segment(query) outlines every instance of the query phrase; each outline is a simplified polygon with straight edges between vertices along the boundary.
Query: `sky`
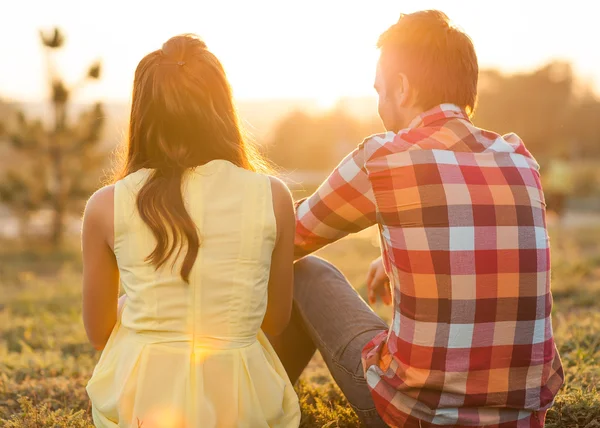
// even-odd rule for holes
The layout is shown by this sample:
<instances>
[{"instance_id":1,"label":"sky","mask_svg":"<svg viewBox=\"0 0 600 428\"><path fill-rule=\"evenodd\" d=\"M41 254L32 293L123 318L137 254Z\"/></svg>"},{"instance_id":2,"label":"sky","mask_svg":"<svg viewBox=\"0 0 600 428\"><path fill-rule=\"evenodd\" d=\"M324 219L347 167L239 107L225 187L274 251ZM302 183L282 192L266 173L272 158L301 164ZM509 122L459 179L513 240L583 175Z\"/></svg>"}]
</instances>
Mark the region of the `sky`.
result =
<instances>
[{"instance_id":1,"label":"sky","mask_svg":"<svg viewBox=\"0 0 600 428\"><path fill-rule=\"evenodd\" d=\"M69 81L76 81L94 59L103 59L103 79L80 94L80 100L125 101L129 99L135 67L142 57L176 34L191 32L200 35L223 63L238 99L284 98L312 98L327 106L339 97L374 95L373 78L378 53L375 46L379 34L398 19L400 13L433 8L441 9L473 38L481 68L495 67L507 72L531 70L553 59L570 60L582 79L600 88L600 53L594 44L600 37L599 16L600 2L585 0L558 1L554 0L468 0L295 0L186 0L101 0L0 0L0 97L21 101L39 100L46 96L44 65L38 30L60 26L67 35L67 43L58 60L61 68Z\"/></svg>"}]
</instances>

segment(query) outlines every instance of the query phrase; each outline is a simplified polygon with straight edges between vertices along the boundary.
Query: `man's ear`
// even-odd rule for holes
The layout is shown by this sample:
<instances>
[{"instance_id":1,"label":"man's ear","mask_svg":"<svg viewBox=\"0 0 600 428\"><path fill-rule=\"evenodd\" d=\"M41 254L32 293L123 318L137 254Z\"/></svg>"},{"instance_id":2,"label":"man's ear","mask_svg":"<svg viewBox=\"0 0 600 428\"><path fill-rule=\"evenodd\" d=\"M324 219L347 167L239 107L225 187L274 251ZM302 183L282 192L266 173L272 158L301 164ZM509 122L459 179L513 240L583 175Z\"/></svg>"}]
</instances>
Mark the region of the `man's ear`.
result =
<instances>
[{"instance_id":1,"label":"man's ear","mask_svg":"<svg viewBox=\"0 0 600 428\"><path fill-rule=\"evenodd\" d=\"M395 91L396 105L406 108L411 106L413 98L413 90L407 77L404 73L398 73L395 77Z\"/></svg>"}]
</instances>

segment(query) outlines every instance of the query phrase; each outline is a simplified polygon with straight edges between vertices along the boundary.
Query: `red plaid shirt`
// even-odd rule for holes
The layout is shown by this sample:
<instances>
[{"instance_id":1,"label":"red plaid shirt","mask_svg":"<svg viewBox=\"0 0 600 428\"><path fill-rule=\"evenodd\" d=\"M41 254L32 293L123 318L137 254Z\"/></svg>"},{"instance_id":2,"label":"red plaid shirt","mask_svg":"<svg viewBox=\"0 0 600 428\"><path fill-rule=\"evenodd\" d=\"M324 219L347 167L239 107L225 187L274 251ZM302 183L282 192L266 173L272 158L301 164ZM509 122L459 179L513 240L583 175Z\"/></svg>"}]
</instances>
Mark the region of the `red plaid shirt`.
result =
<instances>
[{"instance_id":1,"label":"red plaid shirt","mask_svg":"<svg viewBox=\"0 0 600 428\"><path fill-rule=\"evenodd\" d=\"M378 411L387 423L396 427L417 419L428 425L525 427L540 426L535 418L550 406L565 377L553 339L551 323L550 254L545 215L545 204L536 161L515 134L503 136L474 127L464 110L445 103L417 117L407 129L369 137L348 156L311 197L297 206L296 254L304 255L359 230L378 223L384 263L394 291L394 316L389 331L375 337L363 350L364 372Z\"/></svg>"}]
</instances>

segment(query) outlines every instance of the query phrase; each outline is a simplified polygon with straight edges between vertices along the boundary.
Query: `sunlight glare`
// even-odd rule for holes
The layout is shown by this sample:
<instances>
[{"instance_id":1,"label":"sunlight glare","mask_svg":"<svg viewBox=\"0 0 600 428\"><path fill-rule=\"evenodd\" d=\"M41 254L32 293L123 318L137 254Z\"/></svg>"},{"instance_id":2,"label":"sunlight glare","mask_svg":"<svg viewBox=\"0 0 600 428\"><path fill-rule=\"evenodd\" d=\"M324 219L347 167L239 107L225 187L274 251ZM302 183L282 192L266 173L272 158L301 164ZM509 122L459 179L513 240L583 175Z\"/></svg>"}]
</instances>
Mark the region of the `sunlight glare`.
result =
<instances>
[{"instance_id":1,"label":"sunlight glare","mask_svg":"<svg viewBox=\"0 0 600 428\"><path fill-rule=\"evenodd\" d=\"M140 59L171 36L184 32L197 32L225 65L238 98L319 98L319 106L330 107L334 97L371 95L376 53L375 44L380 33L395 21L401 13L430 8L440 8L473 38L482 68L495 67L505 71L530 70L554 58L562 58L573 62L577 71L591 78L597 86L600 80L600 63L597 55L591 55L586 44L578 41L593 39L591 32L599 6L590 1L582 14L577 7L549 8L540 0L525 2L510 0L495 4L474 1L450 2L439 0L412 0L400 3L391 0L350 5L340 0L323 1L307 0L302 5L272 0L249 2L229 0L207 4L183 0L172 0L168 8L154 0L144 2L144 20L131 20L139 11L139 3L108 0L92 12L87 2L44 2L37 0L33 9L28 2L12 2L11 18L0 27L0 56L11 59L0 73L0 97L37 100L46 95L45 81L38 71L44 67L37 29L60 25L68 36L61 65L69 80L77 79L90 61L102 58L104 65L102 80L82 94L83 98L123 100L129 97L134 70ZM484 17L493 17L498 22L511 22L511 30L499 35ZM232 28L244 36L233 36ZM564 31L553 31L559 24Z\"/></svg>"},{"instance_id":2,"label":"sunlight glare","mask_svg":"<svg viewBox=\"0 0 600 428\"><path fill-rule=\"evenodd\" d=\"M317 98L317 104L318 108L324 111L328 111L333 109L339 100L339 97L335 95L327 94L323 94Z\"/></svg>"},{"instance_id":3,"label":"sunlight glare","mask_svg":"<svg viewBox=\"0 0 600 428\"><path fill-rule=\"evenodd\" d=\"M138 426L142 428L184 428L187 426L182 412L172 408L167 407L154 410L147 419L143 420L138 423Z\"/></svg>"}]
</instances>

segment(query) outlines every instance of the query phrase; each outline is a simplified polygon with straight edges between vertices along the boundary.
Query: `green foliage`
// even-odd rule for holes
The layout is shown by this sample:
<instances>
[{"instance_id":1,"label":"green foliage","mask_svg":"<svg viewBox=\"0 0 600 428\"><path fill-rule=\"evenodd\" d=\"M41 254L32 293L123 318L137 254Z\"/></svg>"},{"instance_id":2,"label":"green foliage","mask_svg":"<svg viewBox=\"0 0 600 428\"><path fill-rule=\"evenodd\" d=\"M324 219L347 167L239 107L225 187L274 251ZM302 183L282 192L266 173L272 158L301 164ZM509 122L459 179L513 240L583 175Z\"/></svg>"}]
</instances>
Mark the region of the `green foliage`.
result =
<instances>
[{"instance_id":1,"label":"green foliage","mask_svg":"<svg viewBox=\"0 0 600 428\"><path fill-rule=\"evenodd\" d=\"M54 28L49 32L45 32L40 30L40 36L42 44L46 47L52 49L58 49L62 47L65 43L65 39L64 35L59 28Z\"/></svg>"},{"instance_id":2,"label":"green foliage","mask_svg":"<svg viewBox=\"0 0 600 428\"><path fill-rule=\"evenodd\" d=\"M362 121L346 113L343 108L339 108L323 115L308 115L302 112L294 112L280 121L273 131L273 137L267 149L267 155L273 162L286 169L297 169L316 170L329 169L336 165L342 158L350 152L366 137L382 130L378 120Z\"/></svg>"},{"instance_id":3,"label":"green foliage","mask_svg":"<svg viewBox=\"0 0 600 428\"><path fill-rule=\"evenodd\" d=\"M533 72L504 75L495 70L486 70L481 73L478 101L474 119L476 125L502 133L515 132L523 138L529 150L539 158L558 155L563 152L581 156L599 156L600 127L597 120L600 109L600 102L590 88L581 95L578 90L571 66L567 63L556 61L548 64Z\"/></svg>"},{"instance_id":4,"label":"green foliage","mask_svg":"<svg viewBox=\"0 0 600 428\"><path fill-rule=\"evenodd\" d=\"M26 397L20 397L18 401L20 408L18 413L12 416L10 420L5 421L3 426L7 428L53 428L57 427L88 428L93 427L88 418L85 414L85 410L73 411L66 411L62 409L56 410L51 410L49 405L45 403L38 406L33 405L32 401Z\"/></svg>"},{"instance_id":5,"label":"green foliage","mask_svg":"<svg viewBox=\"0 0 600 428\"><path fill-rule=\"evenodd\" d=\"M304 379L297 384L296 390L300 399L300 405L302 413L302 417L300 427L333 427L348 428L358 426L358 420L356 415L348 403L335 383L330 381L324 385L312 384L307 383Z\"/></svg>"},{"instance_id":6,"label":"green foliage","mask_svg":"<svg viewBox=\"0 0 600 428\"><path fill-rule=\"evenodd\" d=\"M600 114L600 102L591 89L579 91L570 65L563 62L553 62L531 72L505 75L496 70L483 70L480 74L477 106L473 120L476 125L502 134L514 132L523 138L528 149L540 160L559 154L565 150L576 158L600 157L600 123L597 119ZM287 169L331 169L347 154L371 134L382 131L382 125L376 117L375 105L369 114L350 115L342 104L330 112L315 116L296 111L283 118L274 128L268 147L268 154L275 163Z\"/></svg>"},{"instance_id":7,"label":"green foliage","mask_svg":"<svg viewBox=\"0 0 600 428\"><path fill-rule=\"evenodd\" d=\"M88 72L88 78L93 79L99 79L101 74L101 70L102 70L100 62L95 62L97 63L92 64L89 69Z\"/></svg>"},{"instance_id":8,"label":"green foliage","mask_svg":"<svg viewBox=\"0 0 600 428\"><path fill-rule=\"evenodd\" d=\"M24 428L43 427L92 427L90 407L85 388L99 354L88 344L81 320L80 261L73 252L7 251L6 246L0 245L0 426ZM564 365L566 382L547 418L547 428L600 428L600 395L597 387L600 383L600 315L596 310L600 295L600 258L597 253L597 244L600 239L600 229L556 230L551 235L553 250L554 330L556 341ZM299 396L302 413L301 427L358 427L358 420L338 388L333 382L322 359L317 355L296 387ZM351 282L364 294L364 277L368 263L379 254L375 230L368 230L321 251L320 255L338 265ZM376 305L375 310L389 320L390 308Z\"/></svg>"},{"instance_id":9,"label":"green foliage","mask_svg":"<svg viewBox=\"0 0 600 428\"><path fill-rule=\"evenodd\" d=\"M105 157L99 147L105 115L101 104L96 104L84 110L75 121L69 121L68 113L73 95L87 81L100 79L101 65L99 61L91 65L82 82L69 86L58 72L54 60L54 54L64 45L65 37L58 28L49 33L40 32L42 43L47 51L47 78L50 91L50 102L52 109L53 122L49 128L40 119L28 120L23 112L18 112L11 126L5 125L10 147L10 157L15 160L4 172L4 177L0 182L0 202L6 204L21 221L21 232L28 230L28 219L45 207L52 211L51 236L52 243L56 246L61 244L64 232L65 218L73 211L77 212L81 210L83 200L98 187Z\"/></svg>"}]
</instances>

